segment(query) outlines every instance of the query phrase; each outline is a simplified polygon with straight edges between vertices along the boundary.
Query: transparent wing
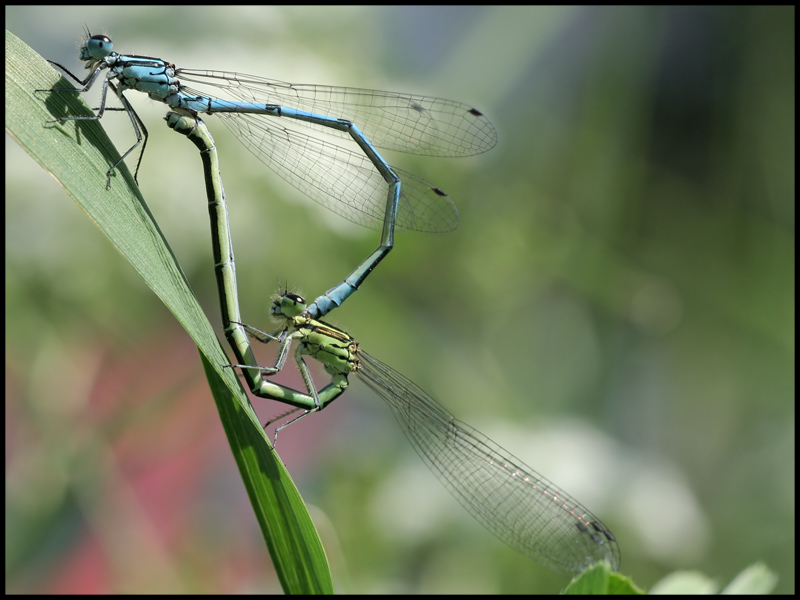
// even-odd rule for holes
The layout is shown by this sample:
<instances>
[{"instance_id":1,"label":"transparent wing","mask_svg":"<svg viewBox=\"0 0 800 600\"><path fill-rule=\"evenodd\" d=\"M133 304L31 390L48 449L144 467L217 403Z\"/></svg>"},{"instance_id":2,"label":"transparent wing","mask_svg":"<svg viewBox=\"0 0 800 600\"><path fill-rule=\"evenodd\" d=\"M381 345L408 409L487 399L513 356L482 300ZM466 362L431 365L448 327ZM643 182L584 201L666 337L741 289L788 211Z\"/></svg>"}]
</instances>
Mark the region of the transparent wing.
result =
<instances>
[{"instance_id":1,"label":"transparent wing","mask_svg":"<svg viewBox=\"0 0 800 600\"><path fill-rule=\"evenodd\" d=\"M607 560L615 570L620 566L620 551L613 534L592 514L577 502L488 438L455 418L413 382L365 352L360 351L358 375L362 381L388 403L415 450L443 484L476 519L499 538L528 557L559 572L576 573L601 560Z\"/></svg>"},{"instance_id":2,"label":"transparent wing","mask_svg":"<svg viewBox=\"0 0 800 600\"><path fill-rule=\"evenodd\" d=\"M215 113L244 145L264 163L289 183L318 203L352 222L380 230L384 219L389 186L366 155L308 135L302 131L304 123L262 115L229 113ZM450 197L436 186L412 174L392 167L402 183L396 222L396 227L425 232L444 232L454 230L459 224L458 212Z\"/></svg>"},{"instance_id":3,"label":"transparent wing","mask_svg":"<svg viewBox=\"0 0 800 600\"><path fill-rule=\"evenodd\" d=\"M482 153L494 147L497 141L497 132L489 119L475 108L457 101L411 94L332 86L305 84L295 84L234 72L185 69L179 69L177 74L182 83L192 83L216 88L241 101L281 105L331 117L349 120L356 124L373 145L382 148L427 156L460 157ZM323 126L308 124L314 128L330 131ZM340 131L332 135L348 136Z\"/></svg>"}]
</instances>

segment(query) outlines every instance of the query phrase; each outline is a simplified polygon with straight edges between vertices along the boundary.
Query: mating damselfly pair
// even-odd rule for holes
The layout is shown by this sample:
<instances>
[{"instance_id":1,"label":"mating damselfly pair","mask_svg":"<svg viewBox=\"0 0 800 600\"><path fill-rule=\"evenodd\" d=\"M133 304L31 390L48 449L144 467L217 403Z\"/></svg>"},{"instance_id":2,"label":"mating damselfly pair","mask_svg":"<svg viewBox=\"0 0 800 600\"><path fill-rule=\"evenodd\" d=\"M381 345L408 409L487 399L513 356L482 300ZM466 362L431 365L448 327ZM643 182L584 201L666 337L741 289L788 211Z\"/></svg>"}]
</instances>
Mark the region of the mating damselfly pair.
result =
<instances>
[{"instance_id":1,"label":"mating damselfly pair","mask_svg":"<svg viewBox=\"0 0 800 600\"><path fill-rule=\"evenodd\" d=\"M143 92L176 110L167 117L171 127L190 138L203 155L214 242L216 271L226 333L254 394L288 403L305 411L301 416L325 407L348 388L348 376L354 374L388 403L417 452L450 492L490 531L528 556L560 572L576 572L601 559L618 568L620 551L612 533L590 512L488 438L459 421L408 378L364 352L347 332L318 319L342 303L360 284L392 247L394 226L433 231L455 227L458 216L449 198L435 186L389 166L373 146L428 154L467 155L492 148L496 139L493 126L480 112L460 103L405 94L306 85L298 86L235 73L179 69L160 59L115 53L107 36L90 36L80 52L91 74L84 80L71 76L88 90L104 70L102 105L93 119L102 117L108 86L117 93L132 122L139 140L122 158L134 150L147 132L123 92L130 89ZM381 246L346 279L309 305L299 295L283 292L273 302L270 313L281 321L278 331L270 334L240 323L232 246L215 145L198 112L217 114L260 159L314 199L355 222L382 227ZM360 154L278 122L279 116L349 136L361 150ZM295 360L307 387L303 393L268 380L284 366L292 343L295 347ZM255 365L246 334L262 341L279 343L278 359L272 368ZM332 383L317 391L304 360L308 355L322 363ZM235 96L239 101L223 100L187 87L182 81L201 82ZM108 171L108 184L116 165Z\"/></svg>"}]
</instances>

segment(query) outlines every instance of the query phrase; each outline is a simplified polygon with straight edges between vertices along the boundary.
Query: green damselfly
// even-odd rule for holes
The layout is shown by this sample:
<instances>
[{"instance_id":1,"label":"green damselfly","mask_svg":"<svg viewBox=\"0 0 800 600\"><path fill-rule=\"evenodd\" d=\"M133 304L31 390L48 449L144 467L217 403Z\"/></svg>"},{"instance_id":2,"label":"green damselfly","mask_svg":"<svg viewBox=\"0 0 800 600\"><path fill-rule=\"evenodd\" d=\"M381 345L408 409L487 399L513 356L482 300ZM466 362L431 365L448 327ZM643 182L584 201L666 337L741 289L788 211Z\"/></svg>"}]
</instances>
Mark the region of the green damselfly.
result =
<instances>
[{"instance_id":1,"label":"green damselfly","mask_svg":"<svg viewBox=\"0 0 800 600\"><path fill-rule=\"evenodd\" d=\"M616 570L620 565L620 550L614 535L601 521L579 503L487 437L459 420L407 377L362 350L354 338L342 329L314 318L302 296L284 290L274 298L269 312L281 322L278 331L268 333L242 323L239 319L233 254L226 212L217 208L225 205L213 141L203 122L194 115L171 114L168 118L169 125L190 139L201 150L212 222L212 237L220 236L214 243L217 279L226 331L240 364L228 365L241 369L255 395L292 405L304 413L276 429L276 433L298 419L325 407L349 388L349 376L354 375L387 403L415 450L440 481L478 521L503 541L530 558L559 572L576 573L599 561L605 560ZM267 377L278 373L284 366L294 343L294 358L306 387L305 393L271 381ZM264 343L274 342L279 345L275 366L265 367L256 365L247 338L247 334ZM316 359L331 377L331 383L317 391L304 357Z\"/></svg>"}]
</instances>

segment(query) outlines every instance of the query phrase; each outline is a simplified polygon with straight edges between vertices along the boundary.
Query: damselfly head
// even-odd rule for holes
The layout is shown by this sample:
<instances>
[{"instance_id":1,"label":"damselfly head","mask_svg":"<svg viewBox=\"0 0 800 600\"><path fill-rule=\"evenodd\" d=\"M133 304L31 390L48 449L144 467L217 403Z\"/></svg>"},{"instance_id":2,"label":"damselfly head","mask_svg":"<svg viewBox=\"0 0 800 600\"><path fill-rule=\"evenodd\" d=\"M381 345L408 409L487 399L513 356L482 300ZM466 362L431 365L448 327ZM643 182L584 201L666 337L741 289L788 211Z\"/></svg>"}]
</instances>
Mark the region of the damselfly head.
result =
<instances>
[{"instance_id":1,"label":"damselfly head","mask_svg":"<svg viewBox=\"0 0 800 600\"><path fill-rule=\"evenodd\" d=\"M113 44L111 40L107 35L100 34L90 35L83 43L80 53L80 60L87 62L86 68L91 68L91 65L107 57L113 50Z\"/></svg>"},{"instance_id":2,"label":"damselfly head","mask_svg":"<svg viewBox=\"0 0 800 600\"><path fill-rule=\"evenodd\" d=\"M306 300L301 296L285 290L279 293L273 300L270 310L270 314L277 316L283 316L289 318L298 317L306 308Z\"/></svg>"}]
</instances>

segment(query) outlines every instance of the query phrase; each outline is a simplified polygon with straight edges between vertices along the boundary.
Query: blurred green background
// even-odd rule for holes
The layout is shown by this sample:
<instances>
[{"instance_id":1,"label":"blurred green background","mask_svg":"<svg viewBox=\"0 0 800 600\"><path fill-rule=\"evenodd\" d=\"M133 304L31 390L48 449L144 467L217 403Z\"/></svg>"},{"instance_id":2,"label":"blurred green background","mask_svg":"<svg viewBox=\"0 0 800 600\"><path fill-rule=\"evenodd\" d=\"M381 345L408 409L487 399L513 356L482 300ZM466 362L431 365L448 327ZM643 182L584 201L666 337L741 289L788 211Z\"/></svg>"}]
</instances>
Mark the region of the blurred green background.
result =
<instances>
[{"instance_id":1,"label":"blurred green background","mask_svg":"<svg viewBox=\"0 0 800 600\"><path fill-rule=\"evenodd\" d=\"M454 7L248 8L6 7L6 27L42 54L78 72L77 45L83 27L111 36L118 51L162 57L184 67L238 70L284 80L406 91L462 100L489 114L501 136L496 150L470 159L435 159L393 154L387 160L445 188L461 210L461 228L445 235L398 234L395 251L330 320L353 333L365 349L413 379L451 410L581 500L615 532L622 550L622 570L646 588L674 569L698 569L723 582L757 560L778 571L780 592L794 592L794 187L795 139L794 8L592 8ZM221 427L193 344L165 308L48 175L6 136L6 592L274 592L280 590ZM358 383L332 407L283 431L278 448L317 522L340 593L555 592L567 582L507 548L474 522L425 469L380 401ZM377 245L378 233L349 224L288 188L211 117L232 217L243 316L268 329L267 299L282 283L312 298L340 280ZM220 322L200 164L195 149L162 125L165 107L131 92L130 98L152 134L139 177L141 190L213 324ZM134 141L127 118L111 112L102 121L121 151ZM253 399L264 420L283 411L279 404ZM286 372L281 380L300 387L299 376Z\"/></svg>"}]
</instances>

